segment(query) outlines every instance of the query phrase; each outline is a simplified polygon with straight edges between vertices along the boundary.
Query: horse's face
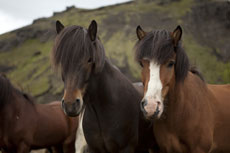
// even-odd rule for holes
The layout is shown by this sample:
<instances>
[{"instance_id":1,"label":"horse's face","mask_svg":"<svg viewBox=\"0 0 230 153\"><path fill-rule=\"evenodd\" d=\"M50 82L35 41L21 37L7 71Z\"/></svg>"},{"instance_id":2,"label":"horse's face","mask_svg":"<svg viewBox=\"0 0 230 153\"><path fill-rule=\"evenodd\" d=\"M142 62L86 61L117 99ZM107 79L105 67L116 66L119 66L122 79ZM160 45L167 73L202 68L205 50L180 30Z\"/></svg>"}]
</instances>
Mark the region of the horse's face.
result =
<instances>
[{"instance_id":1,"label":"horse's face","mask_svg":"<svg viewBox=\"0 0 230 153\"><path fill-rule=\"evenodd\" d=\"M152 118L156 118L154 117L160 118L164 110L164 101L168 93L170 88L174 85L175 81L175 70L176 56L176 52L172 52L174 53L166 60L161 64L157 61L156 60L147 58L139 59L140 64L142 68L142 80L144 87L144 96L141 102L141 109L147 118L151 119ZM137 34L139 34L139 40L142 36L146 35L145 34L142 30L141 33L137 31ZM173 32L172 35L174 35ZM141 30L143 29L138 29Z\"/></svg>"},{"instance_id":2,"label":"horse's face","mask_svg":"<svg viewBox=\"0 0 230 153\"><path fill-rule=\"evenodd\" d=\"M93 68L93 64L90 59L89 60L85 62L85 63L78 72L78 75L74 77L76 81L74 83L67 79L65 79L65 74L62 74L62 79L64 83L64 95L62 99L62 107L65 113L69 116L78 116L80 113L82 109L83 105L83 99L85 91L87 87L88 82L90 78L90 74L91 74Z\"/></svg>"},{"instance_id":3,"label":"horse's face","mask_svg":"<svg viewBox=\"0 0 230 153\"><path fill-rule=\"evenodd\" d=\"M164 108L164 103L163 103L165 98L168 93L170 86L173 82L175 77L174 69L175 61L175 55L174 57L168 60L168 61L161 65L157 64L157 62L153 60L144 59L140 61L142 68L142 80L144 87L144 97L141 102L141 108L142 110L148 118L155 116L159 118L163 112Z\"/></svg>"},{"instance_id":4,"label":"horse's face","mask_svg":"<svg viewBox=\"0 0 230 153\"><path fill-rule=\"evenodd\" d=\"M95 52L97 49L97 41L96 35L97 29L97 25L95 21L92 21L87 31L83 28L79 28L77 32L70 31L69 34L74 33L74 36L70 35L69 37L74 37L79 42L73 41L71 44L70 41L66 40L67 43L64 42L56 48L65 48L62 50L55 50L54 59L61 65L62 79L64 83L64 95L62 99L62 107L65 113L69 116L75 116L79 115L82 109L83 105L83 99L91 74L96 71L97 65L96 61ZM58 20L56 26L57 33L60 33L64 27ZM68 29L65 29L60 35L61 38L65 37L66 38L68 33Z\"/></svg>"}]
</instances>

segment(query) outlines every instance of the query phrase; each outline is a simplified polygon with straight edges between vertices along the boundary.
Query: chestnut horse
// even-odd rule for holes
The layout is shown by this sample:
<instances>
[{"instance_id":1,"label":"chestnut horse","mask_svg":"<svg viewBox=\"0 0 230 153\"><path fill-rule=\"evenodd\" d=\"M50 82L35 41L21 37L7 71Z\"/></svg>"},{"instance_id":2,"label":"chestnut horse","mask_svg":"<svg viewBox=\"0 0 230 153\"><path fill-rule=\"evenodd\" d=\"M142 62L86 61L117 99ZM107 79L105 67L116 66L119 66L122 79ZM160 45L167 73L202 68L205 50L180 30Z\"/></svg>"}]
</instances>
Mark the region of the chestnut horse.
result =
<instances>
[{"instance_id":1,"label":"chestnut horse","mask_svg":"<svg viewBox=\"0 0 230 153\"><path fill-rule=\"evenodd\" d=\"M137 36L139 40L136 45L136 58L142 67L142 81L144 85L144 96L141 102L141 108L146 118L154 120L153 130L161 153L215 153L230 152L230 85L212 85L206 84L198 71L191 69L188 58L181 45L182 28L179 26L172 32L164 30L157 30L146 33L139 25L137 28Z\"/></svg>"},{"instance_id":2,"label":"chestnut horse","mask_svg":"<svg viewBox=\"0 0 230 153\"><path fill-rule=\"evenodd\" d=\"M7 153L29 153L31 149L50 148L54 151L58 153L75 153L74 143L75 144L76 131L78 126L78 117L72 118L65 116L61 108L61 102L53 102L49 104L35 104L31 98L26 94L13 87L9 80L3 75L0 75L0 149Z\"/></svg>"},{"instance_id":3,"label":"chestnut horse","mask_svg":"<svg viewBox=\"0 0 230 153\"><path fill-rule=\"evenodd\" d=\"M90 152L95 153L132 153L135 151L144 151L155 145L152 129L152 124L144 118L143 114L141 113L139 101L141 100L142 96L134 87L130 81L115 67L111 64L105 56L104 48L97 34L97 23L93 20L89 26L88 30L82 27L73 25L73 26L64 27L58 20L56 23L56 30L58 34L56 38L51 57L54 68L61 70L62 77L65 88L62 102L62 106L65 113L70 116L77 116L82 110L84 103L85 109L83 120L83 129L86 141L89 147Z\"/></svg>"}]
</instances>

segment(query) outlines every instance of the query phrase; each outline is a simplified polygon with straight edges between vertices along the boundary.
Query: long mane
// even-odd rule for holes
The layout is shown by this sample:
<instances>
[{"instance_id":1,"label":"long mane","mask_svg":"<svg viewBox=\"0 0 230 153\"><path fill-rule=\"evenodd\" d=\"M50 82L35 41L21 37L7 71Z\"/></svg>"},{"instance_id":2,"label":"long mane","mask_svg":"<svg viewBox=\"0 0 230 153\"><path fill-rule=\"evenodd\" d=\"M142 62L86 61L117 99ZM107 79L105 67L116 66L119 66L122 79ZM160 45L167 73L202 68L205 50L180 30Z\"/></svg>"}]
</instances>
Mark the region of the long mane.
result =
<instances>
[{"instance_id":1,"label":"long mane","mask_svg":"<svg viewBox=\"0 0 230 153\"><path fill-rule=\"evenodd\" d=\"M179 43L177 47L174 47L173 42L173 40L169 31L163 30L157 30L150 32L141 40L137 42L135 47L136 49L136 60L139 61L144 58L147 58L151 60L154 59L158 64L162 64L172 57L175 52L176 54L176 61L175 68L176 82L183 82L187 75L190 69L190 66L188 57L181 45L181 43Z\"/></svg>"},{"instance_id":2,"label":"long mane","mask_svg":"<svg viewBox=\"0 0 230 153\"><path fill-rule=\"evenodd\" d=\"M91 41L88 34L87 30L82 27L74 25L74 26L65 27L57 36L55 42L53 49L51 53L51 57L52 65L55 70L57 70L61 69L61 73L70 78L74 79L77 77L75 77L78 73L83 64L90 60L95 64L95 71L101 71L104 65L105 57L104 48L99 39L98 37L95 41ZM75 81L77 80L72 80Z\"/></svg>"},{"instance_id":3,"label":"long mane","mask_svg":"<svg viewBox=\"0 0 230 153\"><path fill-rule=\"evenodd\" d=\"M33 100L32 99L28 94L24 93L23 92L19 90L14 87L6 76L2 74L0 74L0 108L1 106L0 110L5 104L9 103L16 98L14 93L17 93L25 98L25 99L33 104Z\"/></svg>"},{"instance_id":4,"label":"long mane","mask_svg":"<svg viewBox=\"0 0 230 153\"><path fill-rule=\"evenodd\" d=\"M4 107L2 106L8 101L9 101L13 94L12 95L12 90L13 90L12 86L8 79L7 79L5 75L0 74L0 107Z\"/></svg>"}]
</instances>

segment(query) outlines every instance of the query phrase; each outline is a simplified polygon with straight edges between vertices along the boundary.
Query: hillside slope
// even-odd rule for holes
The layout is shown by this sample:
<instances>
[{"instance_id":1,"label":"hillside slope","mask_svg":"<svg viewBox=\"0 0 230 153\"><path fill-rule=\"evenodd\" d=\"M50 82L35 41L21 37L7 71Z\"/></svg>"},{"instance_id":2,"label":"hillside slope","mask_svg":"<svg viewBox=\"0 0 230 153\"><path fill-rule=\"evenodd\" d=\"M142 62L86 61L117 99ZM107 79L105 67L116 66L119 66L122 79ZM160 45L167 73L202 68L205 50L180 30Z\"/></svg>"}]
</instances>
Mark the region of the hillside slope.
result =
<instances>
[{"instance_id":1,"label":"hillside slope","mask_svg":"<svg viewBox=\"0 0 230 153\"><path fill-rule=\"evenodd\" d=\"M91 20L95 19L98 23L99 27L99 35L104 45L106 51L106 55L110 58L112 62L120 68L122 72L128 76L133 81L139 80L140 74L139 67L135 62L133 57L134 53L133 47L137 39L136 38L135 30L137 25L141 25L147 32L153 29L164 29L173 30L179 23L183 28L183 45L190 58L192 64L196 65L200 70L208 83L230 83L230 3L226 1L208 0L170 0L158 1L138 0L127 3L90 10L81 9L73 7L68 7L64 12L55 13L51 18L42 18L34 21L33 24L11 32L4 34L0 36L0 72L5 72L15 85L34 96L41 103L45 103L51 100L59 99L63 91L63 85L59 76L51 71L49 57L55 37L55 21L59 20L66 25L80 25L87 28Z\"/></svg>"}]
</instances>

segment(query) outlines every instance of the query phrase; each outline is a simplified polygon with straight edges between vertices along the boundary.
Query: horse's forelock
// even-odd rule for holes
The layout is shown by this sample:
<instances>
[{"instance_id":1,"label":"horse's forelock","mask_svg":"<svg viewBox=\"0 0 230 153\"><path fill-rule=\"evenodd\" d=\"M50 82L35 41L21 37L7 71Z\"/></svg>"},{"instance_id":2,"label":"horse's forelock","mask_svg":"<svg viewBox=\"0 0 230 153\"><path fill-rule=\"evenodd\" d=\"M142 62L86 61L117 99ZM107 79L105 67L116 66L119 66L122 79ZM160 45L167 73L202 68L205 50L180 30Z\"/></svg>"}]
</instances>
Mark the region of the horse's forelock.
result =
<instances>
[{"instance_id":1,"label":"horse's forelock","mask_svg":"<svg viewBox=\"0 0 230 153\"><path fill-rule=\"evenodd\" d=\"M145 37L136 44L136 59L139 60L145 58L152 59L156 60L157 63L162 64L163 63L171 57L172 57L174 52L173 47L173 42L169 32L165 30L157 30L155 31L149 32Z\"/></svg>"},{"instance_id":2,"label":"horse's forelock","mask_svg":"<svg viewBox=\"0 0 230 153\"><path fill-rule=\"evenodd\" d=\"M157 30L155 31L149 32L143 39L138 41L135 46L136 50L136 60L139 61L142 59L146 58L151 60L154 59L158 64L162 64L168 60L176 53L176 63L175 67L176 81L179 82L184 81L185 77L186 77L189 70L189 61L187 55L181 46L180 42L177 47L174 47L173 42L173 40L171 36L171 33L165 30Z\"/></svg>"},{"instance_id":3,"label":"horse's forelock","mask_svg":"<svg viewBox=\"0 0 230 153\"><path fill-rule=\"evenodd\" d=\"M62 74L70 78L76 78L76 75L78 75L81 68L83 64L85 64L90 58L92 61L95 65L95 72L101 71L104 65L105 55L103 46L98 38L94 41L91 41L88 35L87 30L79 26L69 26L64 29L56 38L54 46L51 54L51 58L52 64L55 70L58 70L60 67Z\"/></svg>"}]
</instances>

